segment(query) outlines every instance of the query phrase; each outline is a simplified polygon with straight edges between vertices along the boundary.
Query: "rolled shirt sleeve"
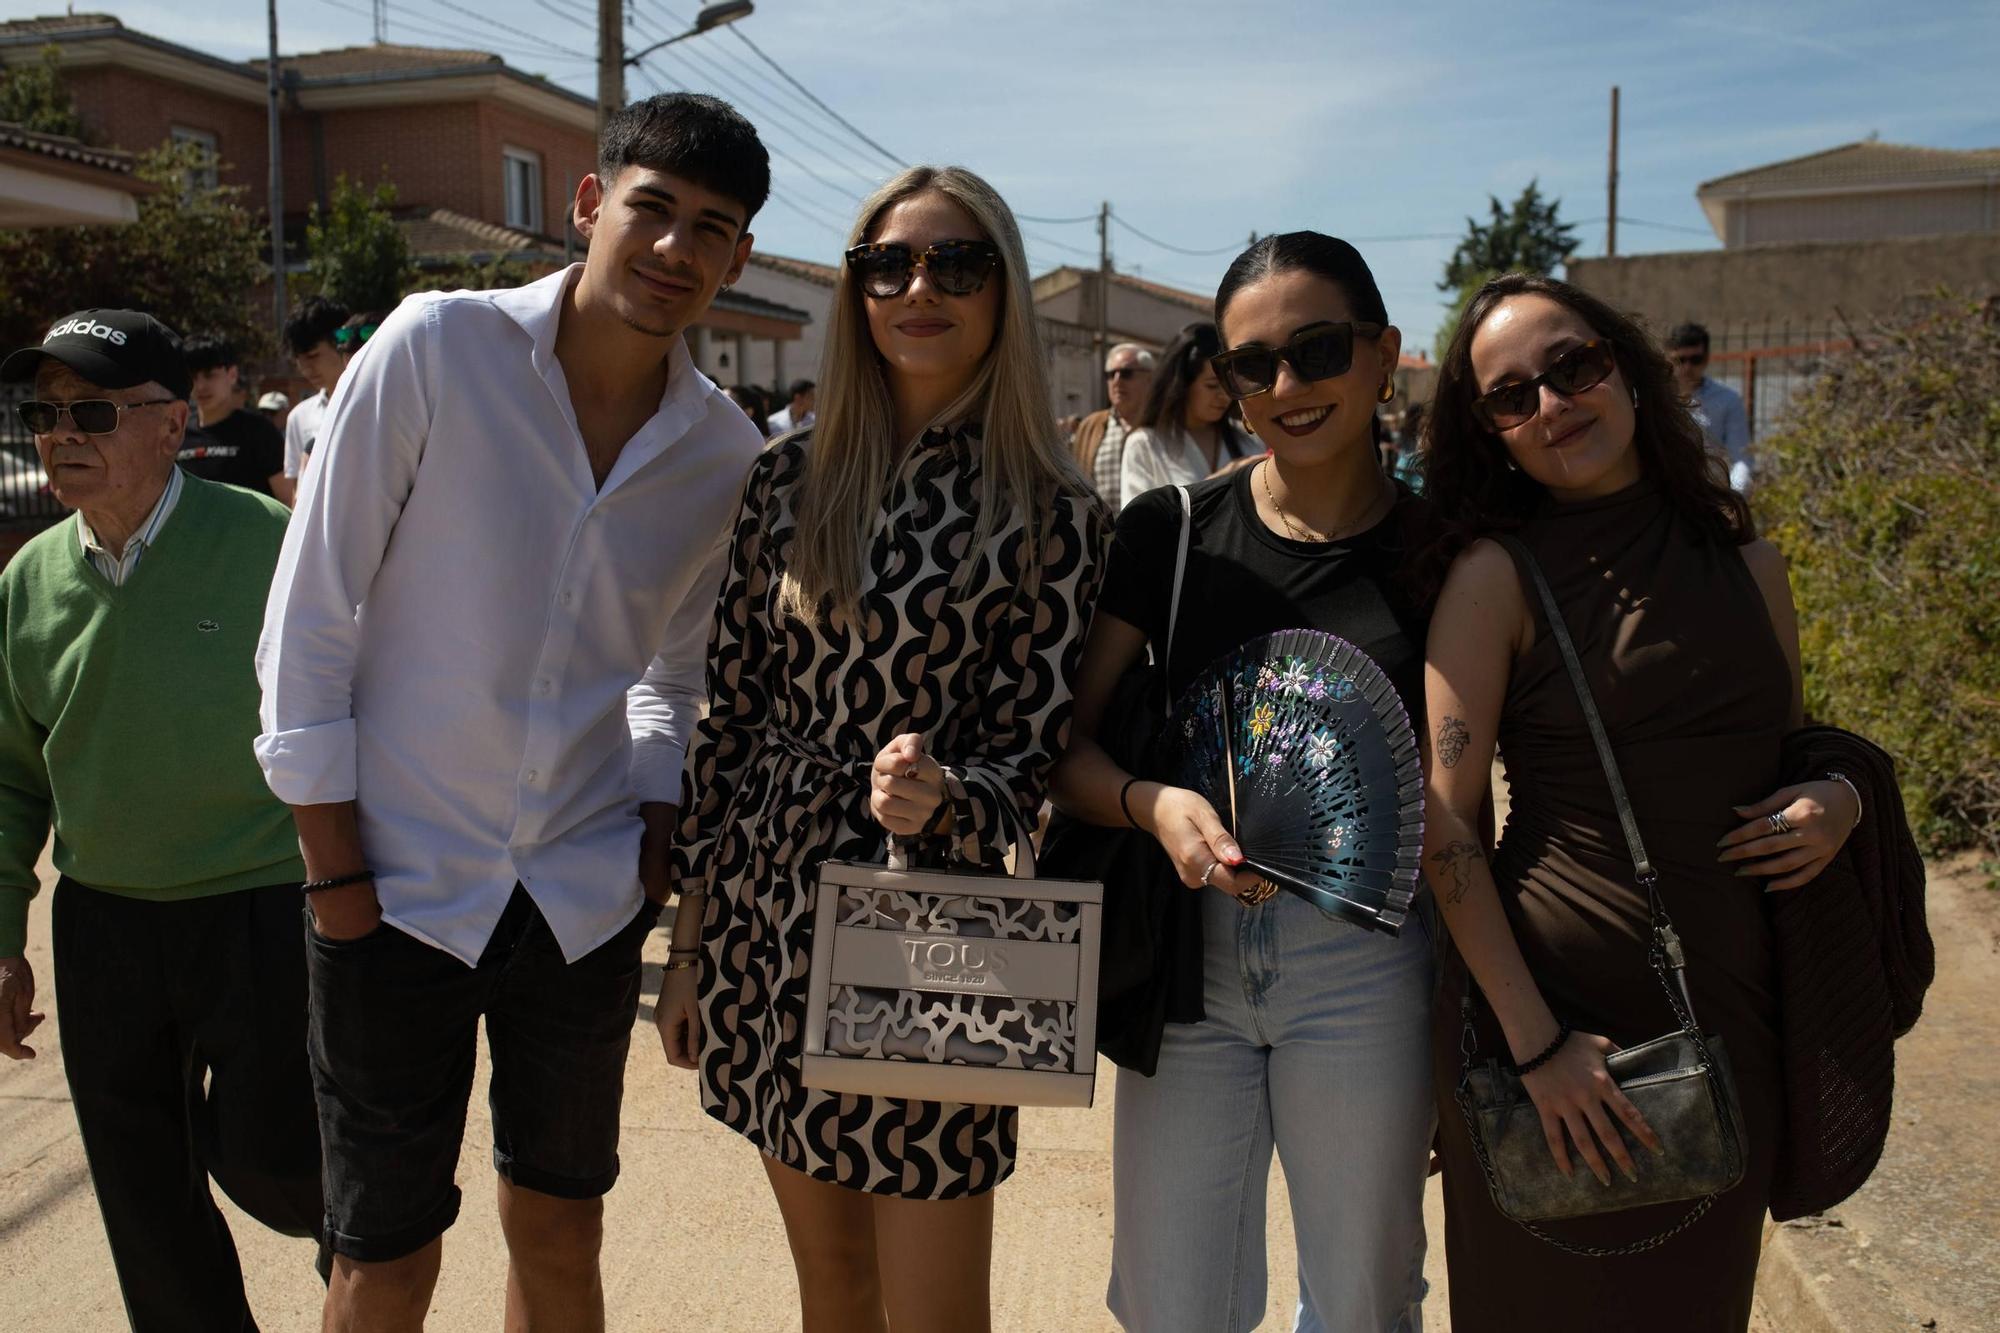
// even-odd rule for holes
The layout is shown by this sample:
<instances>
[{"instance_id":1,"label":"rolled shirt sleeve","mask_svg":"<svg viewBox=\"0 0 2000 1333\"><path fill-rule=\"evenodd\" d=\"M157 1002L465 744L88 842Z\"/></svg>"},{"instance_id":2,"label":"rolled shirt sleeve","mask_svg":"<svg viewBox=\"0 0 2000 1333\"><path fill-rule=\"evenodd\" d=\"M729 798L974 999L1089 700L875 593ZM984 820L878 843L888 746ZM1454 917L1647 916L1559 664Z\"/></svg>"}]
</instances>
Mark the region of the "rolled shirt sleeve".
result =
<instances>
[{"instance_id":1,"label":"rolled shirt sleeve","mask_svg":"<svg viewBox=\"0 0 2000 1333\"><path fill-rule=\"evenodd\" d=\"M392 314L350 364L325 413L309 472L281 552L257 652L261 731L254 748L272 792L289 805L309 805L352 801L356 794L356 737L352 711L352 685L359 642L357 611L368 594L416 476L429 428L434 393L431 330L434 305L409 301Z\"/></svg>"}]
</instances>

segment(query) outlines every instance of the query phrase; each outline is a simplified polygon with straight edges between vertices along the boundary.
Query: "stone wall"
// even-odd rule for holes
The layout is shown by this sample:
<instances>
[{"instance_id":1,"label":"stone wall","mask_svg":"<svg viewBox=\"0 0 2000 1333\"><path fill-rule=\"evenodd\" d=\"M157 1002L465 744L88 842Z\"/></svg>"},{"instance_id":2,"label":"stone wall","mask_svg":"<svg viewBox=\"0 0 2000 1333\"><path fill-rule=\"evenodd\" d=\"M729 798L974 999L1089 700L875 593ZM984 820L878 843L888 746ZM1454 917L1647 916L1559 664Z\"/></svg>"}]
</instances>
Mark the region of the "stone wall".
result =
<instances>
[{"instance_id":1,"label":"stone wall","mask_svg":"<svg viewBox=\"0 0 2000 1333\"><path fill-rule=\"evenodd\" d=\"M1568 279L1626 311L1640 315L1658 335L1683 321L1701 322L1715 332L1731 326L1832 326L1844 321L1857 327L1907 309L1943 289L1986 296L2000 291L2000 233L1849 242L1815 242L1609 258L1576 258L1567 264Z\"/></svg>"}]
</instances>

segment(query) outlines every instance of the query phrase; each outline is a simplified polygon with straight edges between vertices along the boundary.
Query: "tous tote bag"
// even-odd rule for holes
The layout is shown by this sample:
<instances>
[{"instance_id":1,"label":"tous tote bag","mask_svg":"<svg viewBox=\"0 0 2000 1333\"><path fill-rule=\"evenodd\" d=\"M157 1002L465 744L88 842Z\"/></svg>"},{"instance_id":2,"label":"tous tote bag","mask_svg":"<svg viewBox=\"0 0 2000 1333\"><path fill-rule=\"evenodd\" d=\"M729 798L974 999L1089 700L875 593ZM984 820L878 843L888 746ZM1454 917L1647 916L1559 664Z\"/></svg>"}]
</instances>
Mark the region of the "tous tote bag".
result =
<instances>
[{"instance_id":1,"label":"tous tote bag","mask_svg":"<svg viewBox=\"0 0 2000 1333\"><path fill-rule=\"evenodd\" d=\"M886 865L829 860L819 868L802 1075L805 1086L839 1092L988 1105L1089 1106L1094 1092L1098 955L1101 937L1102 885L1096 882L1037 879L1032 839L1016 826L1013 875L908 869L893 838Z\"/></svg>"}]
</instances>

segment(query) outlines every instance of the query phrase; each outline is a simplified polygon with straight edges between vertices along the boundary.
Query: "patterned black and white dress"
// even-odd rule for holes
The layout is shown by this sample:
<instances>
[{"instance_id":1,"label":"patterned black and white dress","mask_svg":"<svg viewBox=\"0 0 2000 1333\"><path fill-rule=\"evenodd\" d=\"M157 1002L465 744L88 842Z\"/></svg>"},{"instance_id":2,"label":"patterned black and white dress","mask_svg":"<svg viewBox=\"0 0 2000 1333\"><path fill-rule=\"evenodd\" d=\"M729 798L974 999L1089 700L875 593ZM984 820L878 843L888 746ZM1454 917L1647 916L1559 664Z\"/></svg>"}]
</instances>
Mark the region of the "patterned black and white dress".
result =
<instances>
[{"instance_id":1,"label":"patterned black and white dress","mask_svg":"<svg viewBox=\"0 0 2000 1333\"><path fill-rule=\"evenodd\" d=\"M674 863L683 888L709 887L699 993L704 1027L698 1072L704 1109L776 1159L815 1178L873 1193L921 1199L965 1197L992 1189L1013 1169L1017 1110L820 1092L800 1084L816 868L823 859L881 860L886 836L867 810L871 762L894 735L918 731L945 769L953 834L917 844L919 859L999 868L1016 826L1008 805L1031 827L1069 728L1072 680L1109 530L1102 504L1086 493L1045 498L1036 567L1023 568L1030 547L1021 523L1002 523L981 551L967 553L979 505L981 445L975 429L930 431L897 468L867 553L857 618L834 614L811 626L778 614L776 598L795 526L793 501L812 439L797 435L760 456L749 477L710 650L708 714L689 749L684 817ZM976 562L962 588L950 591L962 559Z\"/></svg>"}]
</instances>

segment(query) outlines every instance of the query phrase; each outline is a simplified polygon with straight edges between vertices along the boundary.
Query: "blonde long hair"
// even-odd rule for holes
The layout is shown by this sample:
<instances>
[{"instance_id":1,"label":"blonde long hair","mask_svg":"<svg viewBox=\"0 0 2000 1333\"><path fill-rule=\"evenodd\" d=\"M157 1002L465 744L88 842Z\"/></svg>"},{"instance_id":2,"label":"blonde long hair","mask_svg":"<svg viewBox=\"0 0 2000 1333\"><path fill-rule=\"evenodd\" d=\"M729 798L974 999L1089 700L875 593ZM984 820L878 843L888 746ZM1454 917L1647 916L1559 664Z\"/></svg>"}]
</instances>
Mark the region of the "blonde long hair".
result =
<instances>
[{"instance_id":1,"label":"blonde long hair","mask_svg":"<svg viewBox=\"0 0 2000 1333\"><path fill-rule=\"evenodd\" d=\"M995 338L974 380L925 427L979 421L983 442L979 507L969 553L976 553L991 539L1004 512L1018 512L1028 529L1028 561L1038 560L1040 514L1055 492L1085 493L1083 479L1060 441L1051 409L1043 349L1036 327L1024 248L1012 212L988 182L962 167L915 166L891 179L864 201L846 247L864 243L884 211L908 198L935 190L963 208L1001 252L1002 299ZM778 597L781 612L815 624L829 596L834 609L853 613L858 604L863 562L892 468L911 441L896 439L892 401L881 359L874 346L854 272L843 262L837 276L818 387L817 418L794 505L796 529ZM953 587L958 591L978 562L962 560Z\"/></svg>"}]
</instances>

